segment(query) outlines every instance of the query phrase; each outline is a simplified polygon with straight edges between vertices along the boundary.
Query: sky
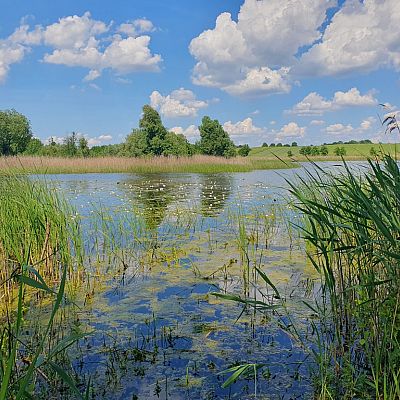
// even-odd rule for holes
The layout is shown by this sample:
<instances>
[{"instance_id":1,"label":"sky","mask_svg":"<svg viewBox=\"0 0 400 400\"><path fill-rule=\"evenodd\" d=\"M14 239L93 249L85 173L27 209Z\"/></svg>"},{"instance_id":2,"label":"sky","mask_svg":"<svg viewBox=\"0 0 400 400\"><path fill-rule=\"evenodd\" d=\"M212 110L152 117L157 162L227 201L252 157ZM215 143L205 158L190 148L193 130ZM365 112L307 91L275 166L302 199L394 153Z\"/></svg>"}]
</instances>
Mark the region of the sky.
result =
<instances>
[{"instance_id":1,"label":"sky","mask_svg":"<svg viewBox=\"0 0 400 400\"><path fill-rule=\"evenodd\" d=\"M386 112L398 109L400 86L400 4L399 0L172 0L55 1L45 0L0 0L0 110L15 109L30 118L33 134L45 142L51 137L59 140L74 131L86 137L91 145L120 143L138 124L144 104L149 104L158 110L166 127L175 132L185 134L192 143L199 137L198 126L205 115L218 119L237 144L260 145L264 142L275 143L321 144L326 142L368 139L387 142L400 139L384 133L380 120Z\"/></svg>"}]
</instances>

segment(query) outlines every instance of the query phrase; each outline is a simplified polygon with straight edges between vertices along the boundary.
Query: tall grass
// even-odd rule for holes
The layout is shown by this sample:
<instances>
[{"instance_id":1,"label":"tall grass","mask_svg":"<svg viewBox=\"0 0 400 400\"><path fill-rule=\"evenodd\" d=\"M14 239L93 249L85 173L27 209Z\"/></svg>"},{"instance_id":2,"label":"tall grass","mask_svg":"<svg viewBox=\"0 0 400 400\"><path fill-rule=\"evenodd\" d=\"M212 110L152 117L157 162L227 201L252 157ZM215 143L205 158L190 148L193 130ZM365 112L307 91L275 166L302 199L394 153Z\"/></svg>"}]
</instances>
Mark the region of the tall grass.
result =
<instances>
[{"instance_id":1,"label":"tall grass","mask_svg":"<svg viewBox=\"0 0 400 400\"><path fill-rule=\"evenodd\" d=\"M192 157L163 157L141 158L114 157L84 158L37 157L28 156L14 157L0 157L0 171L5 171L35 173L108 173L114 172L139 173L205 173L228 172L246 172L258 169L274 169L289 168L294 165L280 161L276 158L272 160L268 160L260 158L247 158L243 157L229 158L196 155Z\"/></svg>"},{"instance_id":2,"label":"tall grass","mask_svg":"<svg viewBox=\"0 0 400 400\"><path fill-rule=\"evenodd\" d=\"M354 171L344 162L344 172L327 172L315 165L316 172L310 172L301 185L291 183L291 192L297 200L296 206L304 215L305 223L302 228L304 236L309 244L309 256L315 268L321 275L322 290L315 304L310 306L319 318L312 324L317 335L317 348L314 352L318 366L318 399L349 399L353 398L372 399L400 399L400 173L398 164L387 154L381 162L369 160L369 170L365 173Z\"/></svg>"},{"instance_id":3,"label":"tall grass","mask_svg":"<svg viewBox=\"0 0 400 400\"><path fill-rule=\"evenodd\" d=\"M77 398L84 398L67 373L56 361L56 357L83 335L77 333L70 335L53 345L53 338L57 329L55 325L57 315L64 302L66 288L68 283L80 278L83 256L83 249L81 241L78 222L74 220L73 210L60 196L49 188L44 182L32 181L25 177L11 176L0 176L0 183L0 317L0 400L34 398L36 384L40 376L48 384L53 384L47 370L58 376ZM25 324L25 316L29 309L29 305L41 296L33 296L40 293L54 299L47 323L40 332L30 332L29 344L23 340L29 329ZM86 398L90 395L87 391Z\"/></svg>"},{"instance_id":4,"label":"tall grass","mask_svg":"<svg viewBox=\"0 0 400 400\"><path fill-rule=\"evenodd\" d=\"M67 265L76 269L82 264L83 254L82 242L79 232L79 224L74 211L64 199L43 182L33 181L26 177L13 175L0 176L0 280L1 284L0 296L6 296L12 285L12 274L24 263L37 267L41 275L54 282L60 280L60 265ZM71 280L78 276L68 271Z\"/></svg>"}]
</instances>

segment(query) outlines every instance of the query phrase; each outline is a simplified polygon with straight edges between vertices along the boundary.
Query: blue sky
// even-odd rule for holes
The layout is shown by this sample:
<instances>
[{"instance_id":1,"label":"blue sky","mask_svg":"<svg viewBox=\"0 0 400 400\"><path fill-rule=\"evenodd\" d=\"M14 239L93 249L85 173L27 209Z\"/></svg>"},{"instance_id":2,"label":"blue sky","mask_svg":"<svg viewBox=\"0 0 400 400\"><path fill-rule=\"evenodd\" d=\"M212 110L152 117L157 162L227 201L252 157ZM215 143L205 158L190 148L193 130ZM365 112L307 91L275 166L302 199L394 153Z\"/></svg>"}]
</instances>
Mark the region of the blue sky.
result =
<instances>
[{"instance_id":1,"label":"blue sky","mask_svg":"<svg viewBox=\"0 0 400 400\"><path fill-rule=\"evenodd\" d=\"M385 136L378 117L398 105L400 57L400 7L397 0L290 0L209 0L86 1L42 1L0 0L0 109L14 108L29 117L35 135L44 141L52 136L60 139L72 131L86 136L92 145L121 142L138 123L143 104L151 104L159 111L166 126L176 132L183 133L193 142L198 136L197 127L205 114L219 120L237 143L261 144L275 142L306 144L365 138L386 142L397 138ZM388 103L388 110L382 110L377 103Z\"/></svg>"}]
</instances>

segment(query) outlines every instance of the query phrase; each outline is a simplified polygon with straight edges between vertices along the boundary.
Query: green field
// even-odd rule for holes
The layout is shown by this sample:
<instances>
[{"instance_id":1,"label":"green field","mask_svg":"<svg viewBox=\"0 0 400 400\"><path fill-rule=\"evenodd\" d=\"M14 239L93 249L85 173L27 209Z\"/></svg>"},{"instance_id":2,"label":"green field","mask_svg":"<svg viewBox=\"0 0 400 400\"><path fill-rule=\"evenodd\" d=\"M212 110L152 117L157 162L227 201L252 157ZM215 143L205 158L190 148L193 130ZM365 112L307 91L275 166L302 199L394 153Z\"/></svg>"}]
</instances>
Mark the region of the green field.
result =
<instances>
[{"instance_id":1,"label":"green field","mask_svg":"<svg viewBox=\"0 0 400 400\"><path fill-rule=\"evenodd\" d=\"M395 154L400 151L400 144L341 144L337 145L327 145L328 151L328 156L309 156L310 159L321 160L336 160L341 158L334 154L334 152L337 147L342 147L345 149L346 153L345 159L352 159L356 160L358 159L362 160L371 155L371 148L373 148L377 153L382 152L384 153ZM274 147L256 147L252 149L249 155L253 157L259 157L272 158L276 157L283 158L288 158L288 151L291 151L293 155L292 157L300 160L307 158L299 153L302 146L294 147Z\"/></svg>"}]
</instances>

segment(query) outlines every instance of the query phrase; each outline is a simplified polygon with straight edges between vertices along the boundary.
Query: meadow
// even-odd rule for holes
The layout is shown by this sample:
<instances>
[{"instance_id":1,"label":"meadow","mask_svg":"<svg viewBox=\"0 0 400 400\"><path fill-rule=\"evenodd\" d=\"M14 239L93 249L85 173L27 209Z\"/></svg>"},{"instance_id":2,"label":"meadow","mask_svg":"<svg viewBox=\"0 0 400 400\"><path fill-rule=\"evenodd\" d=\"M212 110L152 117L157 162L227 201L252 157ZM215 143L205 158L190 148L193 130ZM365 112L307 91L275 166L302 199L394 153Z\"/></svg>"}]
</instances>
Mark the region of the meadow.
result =
<instances>
[{"instance_id":1,"label":"meadow","mask_svg":"<svg viewBox=\"0 0 400 400\"><path fill-rule=\"evenodd\" d=\"M341 160L341 156L336 156L334 152L337 147L344 148L346 153L343 158L346 160L365 160L369 157L371 157L371 149L375 150L377 154L390 154L395 155L400 149L400 144L386 144L346 144L326 145L329 154L325 156L309 156L310 159L317 161L330 161ZM307 157L299 153L302 146L294 147L278 147L258 147L252 148L249 156L252 157L271 159L275 158L276 156L283 159L293 159L296 161L307 161ZM292 156L288 157L288 151L291 151Z\"/></svg>"}]
</instances>

